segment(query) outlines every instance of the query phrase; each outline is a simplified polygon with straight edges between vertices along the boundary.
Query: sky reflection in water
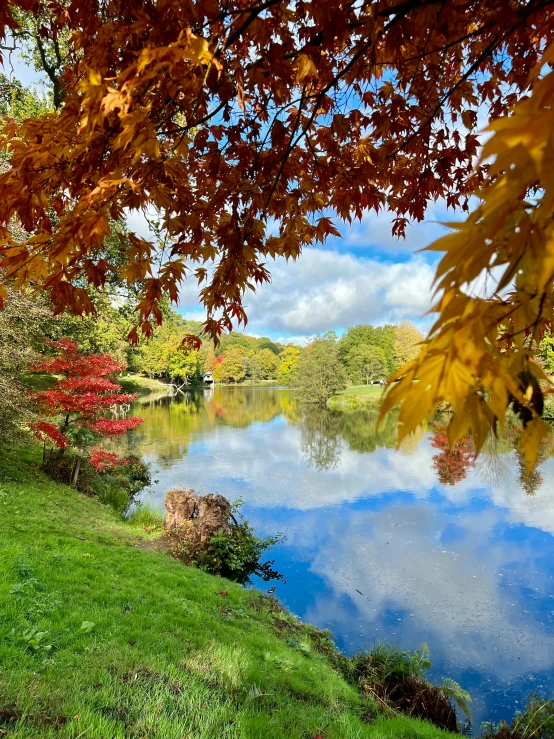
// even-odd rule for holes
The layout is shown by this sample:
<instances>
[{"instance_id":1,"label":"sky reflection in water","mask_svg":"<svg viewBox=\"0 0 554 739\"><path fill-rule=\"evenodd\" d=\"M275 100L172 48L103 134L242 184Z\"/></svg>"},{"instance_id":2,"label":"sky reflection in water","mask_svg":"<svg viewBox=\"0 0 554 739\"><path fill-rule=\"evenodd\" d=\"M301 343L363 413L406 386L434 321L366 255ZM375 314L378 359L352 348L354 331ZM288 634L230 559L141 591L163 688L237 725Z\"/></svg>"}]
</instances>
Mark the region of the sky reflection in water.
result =
<instances>
[{"instance_id":1,"label":"sky reflection in water","mask_svg":"<svg viewBox=\"0 0 554 739\"><path fill-rule=\"evenodd\" d=\"M430 433L411 440L401 452L394 449L394 418L377 435L374 413L339 414L298 405L288 390L218 388L190 395L178 402L163 400L139 408L146 421L131 437L130 444L157 468L154 500L162 508L165 490L181 482L201 493L218 492L231 499L242 497L246 502L243 512L262 535L282 531L289 539L271 552L278 570L287 577L287 584L277 583L277 595L294 613L317 626L331 628L338 646L350 654L382 638L413 649L425 640L431 648L434 680L453 676L474 698L474 725L489 718L510 718L531 691L548 692L554 690L554 459L547 459L541 470L543 482L530 497L519 484L517 460L511 452L488 455L452 478L466 477L453 485L439 483L437 456Z\"/></svg>"}]
</instances>

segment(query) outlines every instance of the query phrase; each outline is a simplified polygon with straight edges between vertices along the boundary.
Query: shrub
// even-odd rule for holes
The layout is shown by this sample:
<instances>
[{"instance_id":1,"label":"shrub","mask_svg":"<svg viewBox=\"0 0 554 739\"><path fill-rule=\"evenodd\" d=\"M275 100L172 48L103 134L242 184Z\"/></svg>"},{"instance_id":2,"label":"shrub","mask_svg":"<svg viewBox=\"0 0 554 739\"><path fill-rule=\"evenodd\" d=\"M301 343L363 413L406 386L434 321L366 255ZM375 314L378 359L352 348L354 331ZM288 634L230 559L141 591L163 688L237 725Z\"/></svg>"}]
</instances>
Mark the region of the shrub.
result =
<instances>
[{"instance_id":1,"label":"shrub","mask_svg":"<svg viewBox=\"0 0 554 739\"><path fill-rule=\"evenodd\" d=\"M196 561L197 566L210 573L219 575L243 584L247 583L252 575L256 575L266 582L273 579L280 580L284 578L273 567L274 561L262 562L262 557L265 551L284 540L280 534L264 538L257 537L247 521L243 521L235 527L232 534L221 532L214 534L210 540L208 548L198 554Z\"/></svg>"},{"instance_id":2,"label":"shrub","mask_svg":"<svg viewBox=\"0 0 554 739\"><path fill-rule=\"evenodd\" d=\"M232 516L233 526L229 528L229 532L221 530L217 531L204 541L198 538L194 523L195 519L188 521L180 527L166 532L171 541L171 549L173 556L186 564L195 566L207 572L244 584L248 583L252 575L257 575L267 582L272 579L281 580L285 578L273 568L274 561L262 561L263 553L276 544L285 540L281 534L264 538L256 536L252 527L240 514L242 499L232 504Z\"/></svg>"},{"instance_id":3,"label":"shrub","mask_svg":"<svg viewBox=\"0 0 554 739\"><path fill-rule=\"evenodd\" d=\"M451 703L451 699L458 704L469 720L471 697L454 680L446 679L442 685L434 686L424 677L431 666L429 648L423 643L418 650L412 651L401 650L397 645L378 642L371 651L358 653L351 658L344 668L347 676L382 705L403 713L428 720L441 728L453 731L457 730L456 715Z\"/></svg>"},{"instance_id":4,"label":"shrub","mask_svg":"<svg viewBox=\"0 0 554 739\"><path fill-rule=\"evenodd\" d=\"M107 466L100 470L94 466L86 459L81 462L81 470L76 486L79 491L87 495L98 497L103 503L111 506L119 512L124 512L137 494L151 485L151 477L150 466L142 461L138 456L130 455L124 465L114 467ZM43 464L43 468L52 479L67 484L71 484L76 461L76 455L68 452L53 452L47 456Z\"/></svg>"}]
</instances>

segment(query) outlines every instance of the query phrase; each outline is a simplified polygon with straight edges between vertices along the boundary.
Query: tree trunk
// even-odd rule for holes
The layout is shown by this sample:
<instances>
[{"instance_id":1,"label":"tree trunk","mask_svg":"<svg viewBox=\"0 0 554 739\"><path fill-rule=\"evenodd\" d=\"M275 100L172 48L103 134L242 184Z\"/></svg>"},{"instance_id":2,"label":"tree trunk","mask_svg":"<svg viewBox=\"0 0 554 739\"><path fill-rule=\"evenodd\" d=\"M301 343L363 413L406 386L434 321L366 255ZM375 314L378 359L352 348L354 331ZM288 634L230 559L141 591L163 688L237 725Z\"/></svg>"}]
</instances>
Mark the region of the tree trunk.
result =
<instances>
[{"instance_id":1,"label":"tree trunk","mask_svg":"<svg viewBox=\"0 0 554 739\"><path fill-rule=\"evenodd\" d=\"M71 483L72 485L76 485L78 480L80 469L81 459L80 454L77 458L75 465L73 470Z\"/></svg>"}]
</instances>

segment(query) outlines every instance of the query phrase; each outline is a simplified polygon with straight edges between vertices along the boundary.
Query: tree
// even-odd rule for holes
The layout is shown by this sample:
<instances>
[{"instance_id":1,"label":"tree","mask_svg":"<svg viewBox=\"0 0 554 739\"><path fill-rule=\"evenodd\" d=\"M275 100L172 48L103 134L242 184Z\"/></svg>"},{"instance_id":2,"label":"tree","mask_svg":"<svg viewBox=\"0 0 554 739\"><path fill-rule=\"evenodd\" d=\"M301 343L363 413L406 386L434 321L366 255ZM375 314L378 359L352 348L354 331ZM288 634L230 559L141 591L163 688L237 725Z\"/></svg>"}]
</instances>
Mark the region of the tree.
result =
<instances>
[{"instance_id":1,"label":"tree","mask_svg":"<svg viewBox=\"0 0 554 739\"><path fill-rule=\"evenodd\" d=\"M263 379L263 371L256 352L248 350L243 355L243 359L245 366L245 377L252 382L257 382Z\"/></svg>"},{"instance_id":2,"label":"tree","mask_svg":"<svg viewBox=\"0 0 554 739\"><path fill-rule=\"evenodd\" d=\"M278 381L284 385L291 386L297 385L298 380L298 374L301 352L300 347L289 345L284 349L280 355L280 363L278 369Z\"/></svg>"},{"instance_id":3,"label":"tree","mask_svg":"<svg viewBox=\"0 0 554 739\"><path fill-rule=\"evenodd\" d=\"M246 376L246 367L242 352L239 347L231 347L225 354L218 357L213 371L215 380L221 382L232 382L236 383L241 381Z\"/></svg>"},{"instance_id":4,"label":"tree","mask_svg":"<svg viewBox=\"0 0 554 739\"><path fill-rule=\"evenodd\" d=\"M415 358L419 352L419 345L423 340L423 336L412 323L405 321L400 323L395 327L394 346L394 359L397 366L399 367L404 365Z\"/></svg>"},{"instance_id":5,"label":"tree","mask_svg":"<svg viewBox=\"0 0 554 739\"><path fill-rule=\"evenodd\" d=\"M52 421L41 420L32 423L31 427L37 439L50 444L61 450L72 448L78 451L71 482L76 485L79 474L83 450L91 446L98 438L119 436L136 427L142 422L143 418L133 417L110 420L103 415L111 407L131 403L138 396L120 392L121 386L109 377L125 368L109 355L86 355L79 353L77 344L68 339L46 342L57 353L30 366L32 372L49 373L56 376L61 375L52 388L36 393L33 398L38 412L46 418L59 419ZM117 456L100 449L91 451L90 462L100 470L108 463L112 465L117 464Z\"/></svg>"},{"instance_id":6,"label":"tree","mask_svg":"<svg viewBox=\"0 0 554 739\"><path fill-rule=\"evenodd\" d=\"M339 356L351 381L360 382L359 370L356 364L350 365L351 351L361 345L369 345L380 348L383 352L385 357L384 375L390 375L396 368L393 346L394 347L395 327L388 325L381 327L375 327L363 324L349 328L339 341Z\"/></svg>"},{"instance_id":7,"label":"tree","mask_svg":"<svg viewBox=\"0 0 554 739\"><path fill-rule=\"evenodd\" d=\"M28 388L23 385L21 378L30 363L38 360L45 329L52 321L51 313L43 303L27 292L10 291L10 298L5 309L0 312L0 444L13 443L14 439L22 435L25 425L32 420L32 409L28 397Z\"/></svg>"},{"instance_id":8,"label":"tree","mask_svg":"<svg viewBox=\"0 0 554 739\"><path fill-rule=\"evenodd\" d=\"M339 360L336 338L330 337L318 337L307 346L301 356L298 374L298 384L301 391L301 396L306 402L324 403L333 395L344 388L346 383L343 368Z\"/></svg>"},{"instance_id":9,"label":"tree","mask_svg":"<svg viewBox=\"0 0 554 739\"><path fill-rule=\"evenodd\" d=\"M478 452L490 433L504 426L508 407L512 404L524 424L520 442L523 449L527 475L531 472L549 428L542 418L544 398L541 384L549 381L536 358L540 353L541 341L554 322L554 273L552 251L554 240L554 181L551 163L554 152L554 113L551 102L554 91L554 72L542 73L554 60L554 45L550 45L530 77L532 91L529 97L516 103L510 116L497 121L490 126L493 134L484 146L482 157L494 160L490 169L490 181L481 194L481 203L465 222L454 225L452 232L432 245L431 249L445 252L437 268L437 319L417 358L400 370L385 399L381 413L400 403L400 435L408 434L443 401L453 410L447 433L452 446L471 429ZM466 289L484 275L489 275L491 283L484 294Z\"/></svg>"},{"instance_id":10,"label":"tree","mask_svg":"<svg viewBox=\"0 0 554 739\"><path fill-rule=\"evenodd\" d=\"M261 377L266 380L275 379L278 366L279 366L279 356L274 353L270 348L264 348L254 354L261 369Z\"/></svg>"},{"instance_id":11,"label":"tree","mask_svg":"<svg viewBox=\"0 0 554 739\"><path fill-rule=\"evenodd\" d=\"M387 363L384 351L379 347L366 344L360 344L352 349L348 356L350 366L355 369L356 373L360 375L367 385L370 381L385 379L387 372Z\"/></svg>"},{"instance_id":12,"label":"tree","mask_svg":"<svg viewBox=\"0 0 554 739\"><path fill-rule=\"evenodd\" d=\"M141 342L138 348L135 364L137 370L152 377L166 378L170 380L179 379L186 381L200 373L198 351L182 348L183 322L182 317L171 310L165 323L156 328L152 336L149 340Z\"/></svg>"},{"instance_id":13,"label":"tree","mask_svg":"<svg viewBox=\"0 0 554 739\"><path fill-rule=\"evenodd\" d=\"M275 343L266 337L262 337L258 339L257 338L256 343L258 350L269 349L275 355L279 355L281 351L282 346Z\"/></svg>"},{"instance_id":14,"label":"tree","mask_svg":"<svg viewBox=\"0 0 554 739\"><path fill-rule=\"evenodd\" d=\"M31 27L30 40L45 49L39 60L50 75L60 108L20 124L7 120L1 141L9 152L10 168L0 176L4 276L46 290L55 305L82 314L94 310L84 283L101 286L114 269L120 282L141 286L137 314L139 327L147 336L163 318L162 299L178 300L178 286L195 262L191 276L202 284L200 296L208 312L207 333L216 337L234 321L245 322L244 291L271 278L265 264L273 257L297 258L303 247L338 233L329 213L349 222L371 209L392 211L394 234L402 235L409 219L422 220L428 203L442 197L449 206L467 207L467 198L485 179L487 167L472 168L480 139L474 134L479 106L485 105L492 120L506 113L518 97L541 84L531 73L554 32L552 1L470 0L464 3L407 1L339 3L315 0L290 5L286 0L185 3L175 0L111 2L71 0L62 5L41 0L16 0L2 5L0 25L17 33ZM156 209L166 236L163 247L132 232L129 236L124 267L99 255L112 218L117 221L123 213ZM23 247L12 242L8 227L18 218L31 235ZM62 65L55 50L63 36Z\"/></svg>"},{"instance_id":15,"label":"tree","mask_svg":"<svg viewBox=\"0 0 554 739\"><path fill-rule=\"evenodd\" d=\"M206 357L204 364L204 370L209 372L213 371L215 365L216 359L215 351L212 345L208 349Z\"/></svg>"}]
</instances>

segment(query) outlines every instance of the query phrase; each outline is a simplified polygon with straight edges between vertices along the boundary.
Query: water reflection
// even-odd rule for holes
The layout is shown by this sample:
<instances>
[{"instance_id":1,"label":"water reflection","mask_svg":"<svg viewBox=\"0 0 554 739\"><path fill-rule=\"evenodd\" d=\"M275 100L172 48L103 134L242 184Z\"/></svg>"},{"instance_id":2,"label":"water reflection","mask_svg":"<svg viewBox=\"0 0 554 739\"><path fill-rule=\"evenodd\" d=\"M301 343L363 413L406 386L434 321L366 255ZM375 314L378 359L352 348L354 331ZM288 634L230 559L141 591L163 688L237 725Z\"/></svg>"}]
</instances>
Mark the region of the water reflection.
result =
<instances>
[{"instance_id":1,"label":"water reflection","mask_svg":"<svg viewBox=\"0 0 554 739\"><path fill-rule=\"evenodd\" d=\"M449 675L472 691L477 719L509 717L531 690L553 689L554 643L554 463L546 446L539 476L522 488L522 469L510 439L490 440L482 456L475 461L470 439L462 439L454 450L449 451L441 424L409 438L396 452L394 415L377 431L375 412L343 414L297 404L291 392L271 389L217 388L206 392L190 393L183 399L146 402L139 409L146 422L131 435L128 444L158 467L155 500L162 506L164 490L180 481L202 492L219 492L230 498L244 497L248 517L263 534L284 531L289 540L274 551L277 569L288 576L287 585L278 584L278 594L298 615L318 625L331 627L340 646L350 652L384 637L411 648L426 640L431 645L436 679Z\"/></svg>"}]
</instances>

